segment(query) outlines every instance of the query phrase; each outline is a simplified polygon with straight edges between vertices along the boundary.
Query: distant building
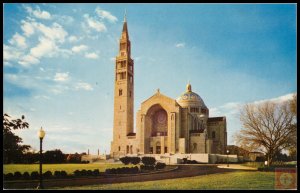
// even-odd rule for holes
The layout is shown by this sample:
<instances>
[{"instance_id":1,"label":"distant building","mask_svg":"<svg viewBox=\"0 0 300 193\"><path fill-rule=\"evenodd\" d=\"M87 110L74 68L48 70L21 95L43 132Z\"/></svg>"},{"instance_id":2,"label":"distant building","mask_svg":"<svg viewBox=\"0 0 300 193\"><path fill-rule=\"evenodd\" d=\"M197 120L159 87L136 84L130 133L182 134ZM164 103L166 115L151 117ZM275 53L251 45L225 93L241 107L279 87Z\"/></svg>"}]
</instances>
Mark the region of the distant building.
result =
<instances>
[{"instance_id":1,"label":"distant building","mask_svg":"<svg viewBox=\"0 0 300 193\"><path fill-rule=\"evenodd\" d=\"M116 58L114 86L114 110L113 133L113 140L111 143L111 156L115 157L123 156L129 154L225 154L227 143L227 136L226 117L209 117L209 110L202 99L197 93L193 92L191 84L187 84L186 89L176 100L164 95L158 90L154 95L143 101L137 113L136 120L136 132L134 132L134 111L134 62L131 58L131 45L128 32L126 18L125 16L120 42L119 53Z\"/></svg>"}]
</instances>

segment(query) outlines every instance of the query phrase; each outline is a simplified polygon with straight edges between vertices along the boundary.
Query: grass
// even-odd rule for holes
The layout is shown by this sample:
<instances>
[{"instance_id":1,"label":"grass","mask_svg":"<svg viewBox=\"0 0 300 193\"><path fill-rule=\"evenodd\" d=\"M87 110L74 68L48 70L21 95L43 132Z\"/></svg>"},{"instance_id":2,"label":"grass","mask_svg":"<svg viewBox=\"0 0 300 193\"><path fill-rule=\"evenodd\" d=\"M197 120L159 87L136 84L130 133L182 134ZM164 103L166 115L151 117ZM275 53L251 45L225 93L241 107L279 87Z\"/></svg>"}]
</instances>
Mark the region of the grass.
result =
<instances>
[{"instance_id":1,"label":"grass","mask_svg":"<svg viewBox=\"0 0 300 193\"><path fill-rule=\"evenodd\" d=\"M56 171L60 171L63 170L67 172L68 174L72 174L76 170L81 170L85 169L86 170L90 170L99 169L100 172L103 171L108 168L112 168L125 167L125 165L123 164L112 164L106 163L104 164L43 164L43 172L50 171L53 173ZM3 167L3 172L4 174L11 173L18 171L22 173L27 172L31 173L31 172L35 171L39 172L39 164L4 164ZM126 165L126 167L133 167L133 165Z\"/></svg>"},{"instance_id":2,"label":"grass","mask_svg":"<svg viewBox=\"0 0 300 193\"><path fill-rule=\"evenodd\" d=\"M276 166L284 166L282 167L287 166L295 166L297 165L297 161L292 161L290 162L273 162L273 164L271 165ZM247 163L243 163L242 165L250 167L258 168L260 167L264 167L264 162L245 162Z\"/></svg>"},{"instance_id":3,"label":"grass","mask_svg":"<svg viewBox=\"0 0 300 193\"><path fill-rule=\"evenodd\" d=\"M181 190L188 189L199 189L203 190L208 189L212 190L219 189L232 189L230 190L239 189L274 189L275 176L273 172L261 172L255 171L251 172L247 171L237 171L235 172L218 174L214 174L192 177L173 179L154 181L139 182L127 183L109 184L93 185L74 187L54 188L55 189L63 189L86 190L115 190L130 189L134 190L141 189L139 190L146 189L156 190L175 189Z\"/></svg>"}]
</instances>

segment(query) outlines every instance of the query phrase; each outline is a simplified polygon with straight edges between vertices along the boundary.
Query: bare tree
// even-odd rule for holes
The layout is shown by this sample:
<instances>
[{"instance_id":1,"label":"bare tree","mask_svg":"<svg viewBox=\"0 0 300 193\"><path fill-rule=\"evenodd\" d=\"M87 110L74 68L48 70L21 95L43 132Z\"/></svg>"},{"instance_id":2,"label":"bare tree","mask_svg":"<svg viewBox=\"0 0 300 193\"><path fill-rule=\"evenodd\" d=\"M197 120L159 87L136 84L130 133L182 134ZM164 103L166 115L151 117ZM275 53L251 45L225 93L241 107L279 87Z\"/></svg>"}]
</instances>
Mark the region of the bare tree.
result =
<instances>
[{"instance_id":1,"label":"bare tree","mask_svg":"<svg viewBox=\"0 0 300 193\"><path fill-rule=\"evenodd\" d=\"M243 106L240 112L240 120L243 126L240 132L235 135L235 139L238 144L242 147L246 149L251 151L256 150L265 153L268 160L268 164L271 165L276 152L287 148L291 146L290 139L296 136L296 132L295 117L291 111L289 102L281 103L266 102L259 104L247 104Z\"/></svg>"}]
</instances>

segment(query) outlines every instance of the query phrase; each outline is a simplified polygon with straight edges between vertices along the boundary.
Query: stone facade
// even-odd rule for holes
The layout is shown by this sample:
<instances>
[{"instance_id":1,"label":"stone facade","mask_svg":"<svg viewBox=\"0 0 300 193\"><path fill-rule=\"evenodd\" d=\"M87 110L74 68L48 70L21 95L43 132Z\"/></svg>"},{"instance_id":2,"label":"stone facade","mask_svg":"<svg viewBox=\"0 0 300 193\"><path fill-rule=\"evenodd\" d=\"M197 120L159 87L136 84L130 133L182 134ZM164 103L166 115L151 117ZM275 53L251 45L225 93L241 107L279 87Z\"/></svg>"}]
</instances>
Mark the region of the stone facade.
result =
<instances>
[{"instance_id":1,"label":"stone facade","mask_svg":"<svg viewBox=\"0 0 300 193\"><path fill-rule=\"evenodd\" d=\"M181 94L177 99L173 99L161 93L158 88L156 93L142 103L137 113L136 120L136 133L134 133L133 124L134 82L134 62L131 58L130 52L131 48L128 32L126 19L125 18L121 37L119 53L116 58L115 73L114 106L113 140L111 144L111 157L118 157L126 155L141 154L225 154L227 143L227 138L226 117L209 117L209 110L199 95L193 92L191 84L186 85L186 91Z\"/></svg>"}]
</instances>

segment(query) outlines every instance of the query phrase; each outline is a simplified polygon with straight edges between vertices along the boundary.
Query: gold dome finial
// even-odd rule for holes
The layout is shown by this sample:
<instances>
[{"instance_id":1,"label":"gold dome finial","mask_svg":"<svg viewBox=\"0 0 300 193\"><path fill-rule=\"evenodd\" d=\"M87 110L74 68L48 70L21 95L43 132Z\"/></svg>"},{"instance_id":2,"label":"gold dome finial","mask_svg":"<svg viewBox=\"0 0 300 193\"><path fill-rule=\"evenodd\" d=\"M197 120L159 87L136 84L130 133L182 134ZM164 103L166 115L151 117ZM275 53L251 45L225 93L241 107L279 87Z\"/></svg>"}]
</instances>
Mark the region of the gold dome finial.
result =
<instances>
[{"instance_id":1,"label":"gold dome finial","mask_svg":"<svg viewBox=\"0 0 300 193\"><path fill-rule=\"evenodd\" d=\"M191 92L192 90L190 82L189 82L186 87L187 91L187 92Z\"/></svg>"}]
</instances>

